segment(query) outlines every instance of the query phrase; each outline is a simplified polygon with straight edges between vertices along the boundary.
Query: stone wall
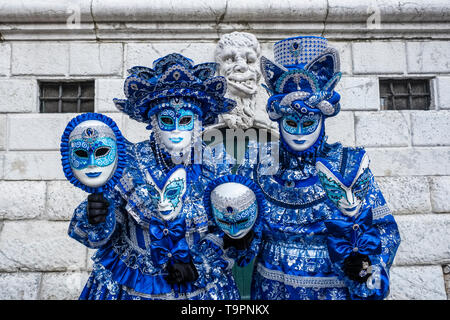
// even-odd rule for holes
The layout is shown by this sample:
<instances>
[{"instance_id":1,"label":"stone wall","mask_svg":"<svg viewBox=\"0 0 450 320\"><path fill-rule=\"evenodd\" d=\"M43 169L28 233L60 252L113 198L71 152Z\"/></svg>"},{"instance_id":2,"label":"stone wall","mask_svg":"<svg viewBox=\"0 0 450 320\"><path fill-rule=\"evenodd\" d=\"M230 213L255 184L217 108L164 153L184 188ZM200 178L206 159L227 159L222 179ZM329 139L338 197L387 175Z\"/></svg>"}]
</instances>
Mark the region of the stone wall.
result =
<instances>
[{"instance_id":1,"label":"stone wall","mask_svg":"<svg viewBox=\"0 0 450 320\"><path fill-rule=\"evenodd\" d=\"M398 222L402 239L391 275L391 293L388 299L447 299L450 295L450 42L450 6L447 1L431 1L423 5L400 1L378 1L374 11L379 13L381 21L377 28L367 28L374 1L358 1L358 5L349 0L307 1L294 5L277 1L200 1L187 5L187 1L80 1L80 5L73 7L69 1L17 2L0 0L0 299L76 299L89 275L91 251L67 236L68 222L76 205L87 195L65 181L60 165L59 142L64 127L75 114L38 114L38 80L67 79L95 79L95 110L112 117L129 140L135 142L148 138L144 126L115 111L111 98L123 96L123 82L128 68L135 65L149 65L158 57L173 52L179 52L193 59L195 63L213 61L214 48L220 35L235 30L254 33L260 40L265 57L274 58L271 49L274 42L285 37L300 35L325 35L340 52L344 77L337 88L342 96L342 112L336 117L328 120L326 126L329 139L351 146L365 146L371 159L371 167ZM380 111L378 79L388 77L425 77L431 79L433 104L431 111ZM66 24L74 14L77 25ZM260 98L262 104L267 97L262 91Z\"/></svg>"}]
</instances>

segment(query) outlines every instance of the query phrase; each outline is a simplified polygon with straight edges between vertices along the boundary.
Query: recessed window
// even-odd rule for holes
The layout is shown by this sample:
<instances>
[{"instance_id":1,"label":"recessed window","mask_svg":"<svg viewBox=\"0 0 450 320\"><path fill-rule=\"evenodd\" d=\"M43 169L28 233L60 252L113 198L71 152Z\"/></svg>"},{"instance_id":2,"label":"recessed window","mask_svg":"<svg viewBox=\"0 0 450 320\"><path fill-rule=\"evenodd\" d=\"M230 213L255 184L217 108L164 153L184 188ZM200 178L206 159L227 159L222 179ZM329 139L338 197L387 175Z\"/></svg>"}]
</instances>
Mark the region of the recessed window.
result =
<instances>
[{"instance_id":1,"label":"recessed window","mask_svg":"<svg viewBox=\"0 0 450 320\"><path fill-rule=\"evenodd\" d=\"M39 98L40 102L40 113L75 113L94 112L94 96L95 88L94 81L81 81L77 82L39 82L40 92Z\"/></svg>"},{"instance_id":2,"label":"recessed window","mask_svg":"<svg viewBox=\"0 0 450 320\"><path fill-rule=\"evenodd\" d=\"M381 110L430 110L431 101L430 86L430 79L384 79L379 81Z\"/></svg>"}]
</instances>

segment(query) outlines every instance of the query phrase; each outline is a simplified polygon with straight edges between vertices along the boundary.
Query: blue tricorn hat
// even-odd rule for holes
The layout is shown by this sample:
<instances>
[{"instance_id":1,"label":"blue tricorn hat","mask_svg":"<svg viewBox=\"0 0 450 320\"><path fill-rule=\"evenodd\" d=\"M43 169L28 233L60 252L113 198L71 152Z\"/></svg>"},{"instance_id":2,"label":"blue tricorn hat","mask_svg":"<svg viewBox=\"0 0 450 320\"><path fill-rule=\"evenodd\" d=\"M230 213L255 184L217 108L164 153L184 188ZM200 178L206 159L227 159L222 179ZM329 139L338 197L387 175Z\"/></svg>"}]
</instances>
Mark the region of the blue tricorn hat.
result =
<instances>
[{"instance_id":1,"label":"blue tricorn hat","mask_svg":"<svg viewBox=\"0 0 450 320\"><path fill-rule=\"evenodd\" d=\"M339 100L340 96L334 89L341 77L339 55L336 49L327 46L327 39L320 37L297 37L285 39L274 44L275 63L264 57L261 58L261 69L266 83L265 87L270 97L267 103L267 111L271 119L275 121L284 115L296 112L301 113L321 113L326 117L335 116L340 110Z\"/></svg>"},{"instance_id":2,"label":"blue tricorn hat","mask_svg":"<svg viewBox=\"0 0 450 320\"><path fill-rule=\"evenodd\" d=\"M177 53L172 53L154 61L152 68L136 66L128 70L129 75L124 84L124 92L127 99L113 99L117 108L139 122L150 122L150 117L154 114L170 105L169 99L182 97L185 102L183 107L190 108L200 116L204 126L214 124L219 114L228 112L234 108L236 104L233 100L224 97L227 87L226 79L220 76L214 77L217 66L217 63L205 63L194 65L192 60Z\"/></svg>"}]
</instances>

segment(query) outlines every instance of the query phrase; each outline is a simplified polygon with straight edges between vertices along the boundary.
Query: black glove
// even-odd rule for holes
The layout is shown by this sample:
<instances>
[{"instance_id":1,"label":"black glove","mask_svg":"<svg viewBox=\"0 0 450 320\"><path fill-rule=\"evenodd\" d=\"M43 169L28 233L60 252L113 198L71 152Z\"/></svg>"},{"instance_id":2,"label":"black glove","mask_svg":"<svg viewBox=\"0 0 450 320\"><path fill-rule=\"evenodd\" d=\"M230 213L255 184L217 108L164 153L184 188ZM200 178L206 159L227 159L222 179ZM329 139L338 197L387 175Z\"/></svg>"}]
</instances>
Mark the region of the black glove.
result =
<instances>
[{"instance_id":1,"label":"black glove","mask_svg":"<svg viewBox=\"0 0 450 320\"><path fill-rule=\"evenodd\" d=\"M344 265L343 269L348 278L357 282L362 283L366 282L369 277L371 276L372 272L371 262L368 256L358 253L349 255L344 261Z\"/></svg>"},{"instance_id":2,"label":"black glove","mask_svg":"<svg viewBox=\"0 0 450 320\"><path fill-rule=\"evenodd\" d=\"M170 284L178 284L186 282L190 282L195 281L198 277L198 273L192 261L188 263L175 263L171 264L167 267L168 275L164 277L166 281Z\"/></svg>"},{"instance_id":3,"label":"black glove","mask_svg":"<svg viewBox=\"0 0 450 320\"><path fill-rule=\"evenodd\" d=\"M234 239L225 234L223 239L224 243L224 249L228 248L229 247L233 247L239 250L243 250L248 248L250 245L254 237L254 231L250 230L245 236L239 239Z\"/></svg>"},{"instance_id":4,"label":"black glove","mask_svg":"<svg viewBox=\"0 0 450 320\"><path fill-rule=\"evenodd\" d=\"M88 197L87 211L88 217L88 223L95 225L104 222L108 213L109 202L103 195L101 192L96 194L90 194Z\"/></svg>"}]
</instances>

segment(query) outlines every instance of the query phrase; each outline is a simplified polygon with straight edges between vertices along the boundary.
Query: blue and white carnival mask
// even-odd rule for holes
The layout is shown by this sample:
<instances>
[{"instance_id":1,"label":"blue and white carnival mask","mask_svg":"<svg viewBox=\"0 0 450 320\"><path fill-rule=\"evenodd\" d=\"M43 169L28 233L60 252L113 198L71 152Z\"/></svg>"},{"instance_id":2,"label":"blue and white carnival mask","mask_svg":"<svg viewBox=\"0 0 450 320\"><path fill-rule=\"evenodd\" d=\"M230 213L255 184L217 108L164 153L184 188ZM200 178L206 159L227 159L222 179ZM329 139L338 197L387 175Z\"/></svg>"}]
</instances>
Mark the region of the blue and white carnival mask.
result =
<instances>
[{"instance_id":1,"label":"blue and white carnival mask","mask_svg":"<svg viewBox=\"0 0 450 320\"><path fill-rule=\"evenodd\" d=\"M117 144L116 137L112 129L108 125L101 121L95 120L88 120L79 124L74 128L69 137L69 161L74 176L83 184L92 188L97 188L105 185L113 175L117 166L118 158Z\"/></svg>"},{"instance_id":2,"label":"blue and white carnival mask","mask_svg":"<svg viewBox=\"0 0 450 320\"><path fill-rule=\"evenodd\" d=\"M337 207L343 214L350 216L354 216L358 214L365 198L372 183L372 175L369 169L369 159L366 153L364 154L359 164L358 170L353 178L342 177L340 173L333 170L327 165L326 161L318 159L316 163L316 167L320 181L328 197Z\"/></svg>"},{"instance_id":3,"label":"blue and white carnival mask","mask_svg":"<svg viewBox=\"0 0 450 320\"><path fill-rule=\"evenodd\" d=\"M172 98L169 103L166 103L163 107L161 111L156 114L157 125L155 129L159 141L166 150L167 151L172 154L177 153L184 152L191 146L193 139L195 116L190 103L185 102L182 98Z\"/></svg>"},{"instance_id":4,"label":"blue and white carnival mask","mask_svg":"<svg viewBox=\"0 0 450 320\"><path fill-rule=\"evenodd\" d=\"M154 181L152 177L149 177L150 183L148 188L150 196L156 207L160 217L165 221L172 220L178 216L182 208L183 202L183 197L186 192L187 186L187 178L186 171L183 167L179 167L170 174L163 186L159 185Z\"/></svg>"},{"instance_id":5,"label":"blue and white carnival mask","mask_svg":"<svg viewBox=\"0 0 450 320\"><path fill-rule=\"evenodd\" d=\"M215 221L220 228L230 237L236 239L244 237L250 230L253 226L256 220L258 212L258 206L255 194L250 188L242 184L234 182L228 182L219 185L212 190L211 195L211 205Z\"/></svg>"},{"instance_id":6,"label":"blue and white carnival mask","mask_svg":"<svg viewBox=\"0 0 450 320\"><path fill-rule=\"evenodd\" d=\"M294 151L304 151L311 147L318 139L322 130L322 114L310 112L305 114L295 113L289 114L282 117L279 123L282 137L286 144Z\"/></svg>"}]
</instances>

